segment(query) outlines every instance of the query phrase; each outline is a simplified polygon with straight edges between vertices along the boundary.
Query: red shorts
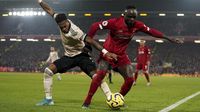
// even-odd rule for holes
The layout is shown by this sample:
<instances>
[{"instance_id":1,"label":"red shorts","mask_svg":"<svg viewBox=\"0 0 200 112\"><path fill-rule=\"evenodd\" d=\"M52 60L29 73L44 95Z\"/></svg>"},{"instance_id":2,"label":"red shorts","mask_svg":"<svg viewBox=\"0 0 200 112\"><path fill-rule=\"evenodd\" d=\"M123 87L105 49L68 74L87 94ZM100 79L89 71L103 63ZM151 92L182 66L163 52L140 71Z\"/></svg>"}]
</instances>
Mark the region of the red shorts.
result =
<instances>
[{"instance_id":1,"label":"red shorts","mask_svg":"<svg viewBox=\"0 0 200 112\"><path fill-rule=\"evenodd\" d=\"M142 70L148 72L149 70L149 64L139 63L137 63L136 66L136 71Z\"/></svg>"},{"instance_id":2,"label":"red shorts","mask_svg":"<svg viewBox=\"0 0 200 112\"><path fill-rule=\"evenodd\" d=\"M131 63L130 59L129 59L128 55L125 54L123 55L118 56L117 61L111 60L101 54L100 55L100 59L98 60L101 60L102 59L106 61L114 68L124 65L130 65Z\"/></svg>"}]
</instances>

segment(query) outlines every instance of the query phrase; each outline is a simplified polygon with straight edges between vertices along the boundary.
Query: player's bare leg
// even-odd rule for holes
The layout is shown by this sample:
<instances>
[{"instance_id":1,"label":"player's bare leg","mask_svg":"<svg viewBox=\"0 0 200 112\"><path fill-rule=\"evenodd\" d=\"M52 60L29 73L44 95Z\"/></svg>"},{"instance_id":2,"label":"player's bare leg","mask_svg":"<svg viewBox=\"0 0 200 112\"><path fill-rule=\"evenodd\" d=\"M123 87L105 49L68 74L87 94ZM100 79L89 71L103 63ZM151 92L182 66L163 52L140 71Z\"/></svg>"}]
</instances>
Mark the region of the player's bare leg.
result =
<instances>
[{"instance_id":1,"label":"player's bare leg","mask_svg":"<svg viewBox=\"0 0 200 112\"><path fill-rule=\"evenodd\" d=\"M93 96L95 92L96 92L98 88L101 84L101 83L105 76L107 72L108 64L108 63L102 60L101 62L100 60L99 67L98 66L99 70L97 70L97 73L93 76L91 84L89 90L88 94L83 104L83 107L89 107L90 104Z\"/></svg>"},{"instance_id":2,"label":"player's bare leg","mask_svg":"<svg viewBox=\"0 0 200 112\"><path fill-rule=\"evenodd\" d=\"M134 82L133 73L133 69L131 65L123 65L125 66L118 67L118 71L122 76L124 78L124 82L122 86L121 87L120 94L122 94L124 96L128 93L132 86Z\"/></svg>"},{"instance_id":3,"label":"player's bare leg","mask_svg":"<svg viewBox=\"0 0 200 112\"><path fill-rule=\"evenodd\" d=\"M143 73L144 74L147 81L147 86L150 86L151 84L150 80L149 75L145 70Z\"/></svg>"},{"instance_id":4,"label":"player's bare leg","mask_svg":"<svg viewBox=\"0 0 200 112\"><path fill-rule=\"evenodd\" d=\"M110 70L109 74L108 79L109 77L109 83L112 84L113 83L112 80L112 74Z\"/></svg>"},{"instance_id":5,"label":"player's bare leg","mask_svg":"<svg viewBox=\"0 0 200 112\"><path fill-rule=\"evenodd\" d=\"M135 76L133 76L135 81L133 85L136 85L136 83L138 76L138 71L137 69L134 75Z\"/></svg>"}]
</instances>

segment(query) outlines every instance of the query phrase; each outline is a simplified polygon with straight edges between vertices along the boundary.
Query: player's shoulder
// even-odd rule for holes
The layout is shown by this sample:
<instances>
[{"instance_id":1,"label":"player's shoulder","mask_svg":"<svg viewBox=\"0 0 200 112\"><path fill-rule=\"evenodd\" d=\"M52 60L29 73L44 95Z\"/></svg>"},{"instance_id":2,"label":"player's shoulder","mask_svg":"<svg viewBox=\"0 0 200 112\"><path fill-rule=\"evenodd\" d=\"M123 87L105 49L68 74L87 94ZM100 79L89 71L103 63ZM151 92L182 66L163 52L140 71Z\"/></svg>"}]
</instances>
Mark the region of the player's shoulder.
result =
<instances>
[{"instance_id":1,"label":"player's shoulder","mask_svg":"<svg viewBox=\"0 0 200 112\"><path fill-rule=\"evenodd\" d=\"M135 20L135 24L138 25L143 25L145 24L141 21L137 20Z\"/></svg>"},{"instance_id":2,"label":"player's shoulder","mask_svg":"<svg viewBox=\"0 0 200 112\"><path fill-rule=\"evenodd\" d=\"M107 21L111 22L115 22L114 23L120 20L119 16L118 18L116 17L117 18L112 18Z\"/></svg>"}]
</instances>

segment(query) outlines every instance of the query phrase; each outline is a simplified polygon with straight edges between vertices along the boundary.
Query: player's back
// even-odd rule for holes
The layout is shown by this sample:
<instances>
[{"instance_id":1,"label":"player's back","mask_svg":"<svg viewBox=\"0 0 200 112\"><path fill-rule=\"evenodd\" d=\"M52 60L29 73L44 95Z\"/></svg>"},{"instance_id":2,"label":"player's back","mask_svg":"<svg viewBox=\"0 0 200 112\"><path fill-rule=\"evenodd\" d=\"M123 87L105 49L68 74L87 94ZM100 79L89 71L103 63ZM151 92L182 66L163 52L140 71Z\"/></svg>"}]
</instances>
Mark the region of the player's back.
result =
<instances>
[{"instance_id":1,"label":"player's back","mask_svg":"<svg viewBox=\"0 0 200 112\"><path fill-rule=\"evenodd\" d=\"M143 23L139 22L141 21L136 21L135 24L135 26L131 28L128 28L124 21L124 17L122 15L121 17L113 19L112 24L111 22L112 26L109 30L110 30L108 37L107 36L105 43L104 41L104 46L108 51L113 52L119 55L126 54L126 50L128 46L128 44L132 39L135 34L140 28L140 27Z\"/></svg>"}]
</instances>

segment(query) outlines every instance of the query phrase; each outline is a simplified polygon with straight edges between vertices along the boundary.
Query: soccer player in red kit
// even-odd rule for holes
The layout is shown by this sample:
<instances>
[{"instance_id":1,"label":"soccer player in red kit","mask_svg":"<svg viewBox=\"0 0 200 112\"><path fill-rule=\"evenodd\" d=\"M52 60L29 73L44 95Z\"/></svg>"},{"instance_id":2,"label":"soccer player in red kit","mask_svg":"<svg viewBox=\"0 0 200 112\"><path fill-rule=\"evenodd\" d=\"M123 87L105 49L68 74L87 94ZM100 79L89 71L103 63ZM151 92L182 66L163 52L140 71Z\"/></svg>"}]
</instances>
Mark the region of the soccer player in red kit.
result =
<instances>
[{"instance_id":1,"label":"soccer player in red kit","mask_svg":"<svg viewBox=\"0 0 200 112\"><path fill-rule=\"evenodd\" d=\"M106 74L109 64L112 66L113 70L114 70L120 73L124 80L124 82L121 87L120 93L124 96L128 93L131 88L134 81L133 75L134 73L133 69L131 65L131 62L126 52L127 46L128 48L128 43L131 41L135 34L136 33L140 31L150 35L154 37L160 38L168 40L172 42L176 42L176 40L167 38L167 37L157 30L146 26L143 22L134 19L137 17L137 13L138 13L135 7L136 6L127 6L125 10L124 11L124 16L118 17L120 18L115 18L104 21L93 23L90 28L87 36L94 37L97 31L97 30L108 29L109 33L103 45L104 49L103 49L101 54L100 55L100 60L98 63L98 70L94 76L93 77L88 94L82 106L82 108L88 108L91 102L93 96L99 86L101 82L104 78ZM107 52L111 52L114 53L118 55L117 60L111 59L106 58L104 54Z\"/></svg>"},{"instance_id":2,"label":"soccer player in red kit","mask_svg":"<svg viewBox=\"0 0 200 112\"><path fill-rule=\"evenodd\" d=\"M151 82L150 84L149 72L149 68L150 60L151 52L149 47L145 45L145 41L143 40L142 40L138 43L140 44L137 50L137 54L136 61L137 61L135 74L134 79L135 79L135 83L136 85L136 81L138 76L138 72L141 70L142 70L144 75L145 75L147 82L147 86L150 86Z\"/></svg>"}]
</instances>

